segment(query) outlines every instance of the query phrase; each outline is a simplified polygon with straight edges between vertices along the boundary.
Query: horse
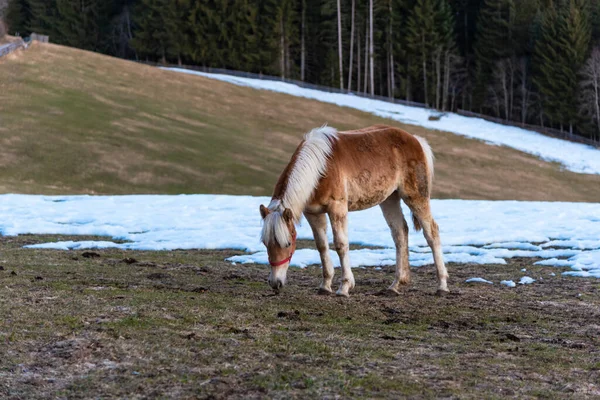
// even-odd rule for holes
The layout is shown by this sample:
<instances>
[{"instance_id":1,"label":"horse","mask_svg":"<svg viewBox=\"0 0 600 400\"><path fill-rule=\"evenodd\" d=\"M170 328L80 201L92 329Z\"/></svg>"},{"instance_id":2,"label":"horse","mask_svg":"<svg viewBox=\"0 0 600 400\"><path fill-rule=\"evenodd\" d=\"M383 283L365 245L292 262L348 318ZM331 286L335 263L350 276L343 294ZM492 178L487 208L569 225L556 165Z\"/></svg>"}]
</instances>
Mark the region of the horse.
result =
<instances>
[{"instance_id":1,"label":"horse","mask_svg":"<svg viewBox=\"0 0 600 400\"><path fill-rule=\"evenodd\" d=\"M434 172L432 151L426 140L398 128L384 125L376 125L356 130L338 132L335 128L324 125L307 133L278 179L269 206L260 205L260 213L263 221L261 240L266 247L271 268L267 283L278 293L286 283L287 270L296 247L296 226L304 214L312 230L322 264L323 279L318 290L318 294L332 294L334 271L327 236L327 215L332 226L334 247L339 257L342 271L341 281L336 295L348 297L356 283L350 267L348 231L348 212L363 210L379 205L391 232L396 249L395 279L388 289L392 294L400 294L400 286L410 284L410 272L408 246L408 226L400 206L401 200L411 209L414 228L422 231L432 252L437 272L438 294L446 294L448 274L443 259L438 226L431 215L430 200Z\"/></svg>"}]
</instances>

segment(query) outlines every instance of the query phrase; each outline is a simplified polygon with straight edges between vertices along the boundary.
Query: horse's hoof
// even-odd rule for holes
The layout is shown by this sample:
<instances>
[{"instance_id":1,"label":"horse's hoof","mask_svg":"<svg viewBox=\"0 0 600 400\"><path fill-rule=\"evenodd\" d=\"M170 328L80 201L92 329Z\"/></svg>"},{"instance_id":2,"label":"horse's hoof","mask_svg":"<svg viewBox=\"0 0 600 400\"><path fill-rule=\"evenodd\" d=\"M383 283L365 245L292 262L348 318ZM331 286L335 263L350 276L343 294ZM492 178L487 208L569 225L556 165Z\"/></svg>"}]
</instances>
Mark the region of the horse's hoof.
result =
<instances>
[{"instance_id":1,"label":"horse's hoof","mask_svg":"<svg viewBox=\"0 0 600 400\"><path fill-rule=\"evenodd\" d=\"M349 297L349 293L348 292L344 292L339 290L336 293L336 295L340 297L344 297L348 298Z\"/></svg>"},{"instance_id":2,"label":"horse's hoof","mask_svg":"<svg viewBox=\"0 0 600 400\"><path fill-rule=\"evenodd\" d=\"M445 290L439 289L436 292L436 296L440 297L444 297L448 295L450 293L449 290Z\"/></svg>"},{"instance_id":3,"label":"horse's hoof","mask_svg":"<svg viewBox=\"0 0 600 400\"><path fill-rule=\"evenodd\" d=\"M391 296L399 296L401 294L399 290L395 288L391 287L387 289L386 294L390 295Z\"/></svg>"},{"instance_id":4,"label":"horse's hoof","mask_svg":"<svg viewBox=\"0 0 600 400\"><path fill-rule=\"evenodd\" d=\"M320 295L325 296L332 295L333 293L333 291L328 289L323 288L319 288L317 294Z\"/></svg>"}]
</instances>

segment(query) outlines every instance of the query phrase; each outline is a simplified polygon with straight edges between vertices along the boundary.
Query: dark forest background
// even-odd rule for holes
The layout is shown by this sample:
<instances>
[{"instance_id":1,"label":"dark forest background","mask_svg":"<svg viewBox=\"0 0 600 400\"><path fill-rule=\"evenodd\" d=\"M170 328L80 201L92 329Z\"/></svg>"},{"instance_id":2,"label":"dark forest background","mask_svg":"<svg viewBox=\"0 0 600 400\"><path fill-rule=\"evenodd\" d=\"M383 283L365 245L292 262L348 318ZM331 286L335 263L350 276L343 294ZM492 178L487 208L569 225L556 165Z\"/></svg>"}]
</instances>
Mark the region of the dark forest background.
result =
<instances>
[{"instance_id":1,"label":"dark forest background","mask_svg":"<svg viewBox=\"0 0 600 400\"><path fill-rule=\"evenodd\" d=\"M419 102L443 111L460 109L482 113L507 120L556 128L600 141L600 0L251 0L10 0L4 14L9 33L24 36L31 32L49 35L52 42L131 59L204 66L253 72Z\"/></svg>"}]
</instances>

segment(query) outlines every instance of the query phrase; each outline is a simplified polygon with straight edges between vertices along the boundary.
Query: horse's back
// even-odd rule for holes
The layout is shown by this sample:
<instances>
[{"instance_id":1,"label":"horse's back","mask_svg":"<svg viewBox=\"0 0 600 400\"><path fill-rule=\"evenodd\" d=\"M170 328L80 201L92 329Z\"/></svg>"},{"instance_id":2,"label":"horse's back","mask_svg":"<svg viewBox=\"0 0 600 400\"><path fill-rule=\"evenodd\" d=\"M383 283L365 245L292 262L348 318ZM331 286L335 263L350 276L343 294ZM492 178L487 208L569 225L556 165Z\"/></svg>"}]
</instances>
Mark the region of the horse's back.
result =
<instances>
[{"instance_id":1,"label":"horse's back","mask_svg":"<svg viewBox=\"0 0 600 400\"><path fill-rule=\"evenodd\" d=\"M365 209L379 204L397 190L403 193L407 190L424 193L422 186L423 180L427 180L427 163L424 151L416 137L401 129L384 125L376 125L358 130L339 132L335 143L326 175L317 189L316 198L322 199L347 197L348 207L350 211Z\"/></svg>"}]
</instances>

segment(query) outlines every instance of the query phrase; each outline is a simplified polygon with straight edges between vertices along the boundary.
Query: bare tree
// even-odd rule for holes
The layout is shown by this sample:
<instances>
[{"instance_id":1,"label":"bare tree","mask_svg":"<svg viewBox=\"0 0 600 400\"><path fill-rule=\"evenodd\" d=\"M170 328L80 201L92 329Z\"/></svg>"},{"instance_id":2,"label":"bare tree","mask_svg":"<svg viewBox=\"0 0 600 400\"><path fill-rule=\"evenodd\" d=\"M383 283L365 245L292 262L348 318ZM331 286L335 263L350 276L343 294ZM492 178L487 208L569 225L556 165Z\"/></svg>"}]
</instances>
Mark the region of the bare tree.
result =
<instances>
[{"instance_id":1,"label":"bare tree","mask_svg":"<svg viewBox=\"0 0 600 400\"><path fill-rule=\"evenodd\" d=\"M390 98L394 98L395 88L395 70L394 63L393 30L393 19L392 0L389 0L388 7L389 5L389 67L389 85L390 83L389 94Z\"/></svg>"},{"instance_id":2,"label":"bare tree","mask_svg":"<svg viewBox=\"0 0 600 400\"><path fill-rule=\"evenodd\" d=\"M361 36L361 32L358 32L357 35L357 91L360 91L361 85L361 39L360 41Z\"/></svg>"},{"instance_id":3,"label":"bare tree","mask_svg":"<svg viewBox=\"0 0 600 400\"><path fill-rule=\"evenodd\" d=\"M600 140L600 48L595 47L592 52L589 58L584 65L581 71L582 80L580 83L581 88L580 99L580 112L584 115L590 117L594 124L594 133L591 135L593 140Z\"/></svg>"},{"instance_id":4,"label":"bare tree","mask_svg":"<svg viewBox=\"0 0 600 400\"><path fill-rule=\"evenodd\" d=\"M302 0L301 28L301 81L305 81L306 58L305 33L306 13L306 0Z\"/></svg>"},{"instance_id":5,"label":"bare tree","mask_svg":"<svg viewBox=\"0 0 600 400\"><path fill-rule=\"evenodd\" d=\"M531 93L529 81L528 72L527 57L522 57L517 60L515 67L515 75L519 85L518 92L519 105L520 115L519 117L522 124L526 123L531 103Z\"/></svg>"},{"instance_id":6,"label":"bare tree","mask_svg":"<svg viewBox=\"0 0 600 400\"><path fill-rule=\"evenodd\" d=\"M342 37L341 14L341 0L337 0L337 11L338 19L337 17L338 29L338 43L339 71L340 89L343 89L343 68L342 45Z\"/></svg>"},{"instance_id":7,"label":"bare tree","mask_svg":"<svg viewBox=\"0 0 600 400\"><path fill-rule=\"evenodd\" d=\"M455 110L457 106L456 101L458 95L463 93L468 90L468 76L467 69L462 58L450 53L449 62L452 66L446 70L449 74L446 82L451 102L449 110ZM451 69L452 73L449 73Z\"/></svg>"},{"instance_id":8,"label":"bare tree","mask_svg":"<svg viewBox=\"0 0 600 400\"><path fill-rule=\"evenodd\" d=\"M369 15L370 15L369 20L369 41L370 75L370 82L371 96L374 96L375 92L374 79L374 49L373 26L373 0L370 0Z\"/></svg>"},{"instance_id":9,"label":"bare tree","mask_svg":"<svg viewBox=\"0 0 600 400\"><path fill-rule=\"evenodd\" d=\"M352 82L353 62L354 43L355 29L355 0L352 0L351 11L351 24L350 47L350 55L349 64L348 87L348 91L351 91ZM359 75L360 73L360 66L359 68ZM359 51L360 53L360 48ZM360 54L359 57L360 59Z\"/></svg>"},{"instance_id":10,"label":"bare tree","mask_svg":"<svg viewBox=\"0 0 600 400\"><path fill-rule=\"evenodd\" d=\"M364 60L365 64L364 73L364 89L363 91L366 95L367 92L368 86L368 76L369 60L368 56L369 42L369 34L368 21L366 21L365 32L365 47Z\"/></svg>"},{"instance_id":11,"label":"bare tree","mask_svg":"<svg viewBox=\"0 0 600 400\"><path fill-rule=\"evenodd\" d=\"M435 107L438 111L440 109L441 91L442 81L441 58L442 52L442 48L438 47L432 54L433 62L435 69L436 82L435 101Z\"/></svg>"},{"instance_id":12,"label":"bare tree","mask_svg":"<svg viewBox=\"0 0 600 400\"><path fill-rule=\"evenodd\" d=\"M514 69L513 60L510 58L500 60L496 63L493 74L493 79L495 87L494 90L498 95L499 97L497 101L502 105L504 120L510 120L512 115L514 77ZM498 109L498 115L500 118L500 113Z\"/></svg>"}]
</instances>

